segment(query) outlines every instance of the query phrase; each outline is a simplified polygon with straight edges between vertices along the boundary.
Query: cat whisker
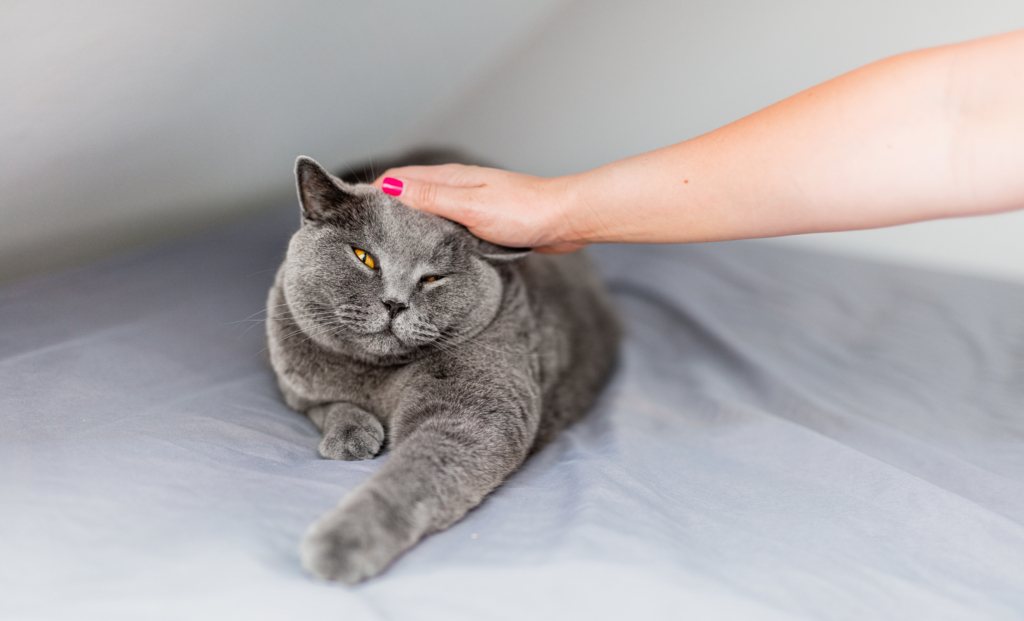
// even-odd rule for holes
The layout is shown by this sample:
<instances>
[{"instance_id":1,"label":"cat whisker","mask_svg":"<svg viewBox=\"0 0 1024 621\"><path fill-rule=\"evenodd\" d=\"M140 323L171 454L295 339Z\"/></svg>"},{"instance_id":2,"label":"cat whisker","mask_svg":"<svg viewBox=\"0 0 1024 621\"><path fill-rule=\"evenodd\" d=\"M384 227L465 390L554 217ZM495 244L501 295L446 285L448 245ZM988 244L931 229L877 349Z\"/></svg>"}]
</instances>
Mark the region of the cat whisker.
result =
<instances>
[{"instance_id":1,"label":"cat whisker","mask_svg":"<svg viewBox=\"0 0 1024 621\"><path fill-rule=\"evenodd\" d=\"M287 339L303 333L310 334L303 329L299 328L289 333L279 337L282 339ZM314 333L319 332L319 330L314 330Z\"/></svg>"},{"instance_id":2,"label":"cat whisker","mask_svg":"<svg viewBox=\"0 0 1024 621\"><path fill-rule=\"evenodd\" d=\"M455 337L443 337L436 342L441 343L447 339L451 347L456 347L461 344L468 344L472 343L476 346L497 353L510 356L525 357L538 357L555 355L555 352L544 353L525 351L514 351L506 350L474 341L478 339L478 335L463 341L452 344L449 340Z\"/></svg>"},{"instance_id":3,"label":"cat whisker","mask_svg":"<svg viewBox=\"0 0 1024 621\"><path fill-rule=\"evenodd\" d=\"M284 303L259 310L246 317L246 318L235 321L229 322L225 325L232 325L247 322L261 322L266 321L266 317L260 318L254 318L258 315L265 313L269 314L269 310L287 306L287 303Z\"/></svg>"},{"instance_id":4,"label":"cat whisker","mask_svg":"<svg viewBox=\"0 0 1024 621\"><path fill-rule=\"evenodd\" d=\"M324 336L328 336L344 327L345 326L336 326L332 329L331 327L327 327L315 332L308 333L306 337L299 342L307 342L315 338L323 337Z\"/></svg>"}]
</instances>

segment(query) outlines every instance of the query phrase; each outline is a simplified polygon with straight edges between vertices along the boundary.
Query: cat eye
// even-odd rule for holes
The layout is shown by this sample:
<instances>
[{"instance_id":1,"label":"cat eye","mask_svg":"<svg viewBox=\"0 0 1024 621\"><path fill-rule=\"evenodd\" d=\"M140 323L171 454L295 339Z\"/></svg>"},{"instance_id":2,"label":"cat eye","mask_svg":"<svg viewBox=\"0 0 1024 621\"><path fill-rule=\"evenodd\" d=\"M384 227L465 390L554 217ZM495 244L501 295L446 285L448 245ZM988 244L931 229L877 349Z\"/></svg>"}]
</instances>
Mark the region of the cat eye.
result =
<instances>
[{"instance_id":1,"label":"cat eye","mask_svg":"<svg viewBox=\"0 0 1024 621\"><path fill-rule=\"evenodd\" d=\"M370 254L363 250L358 248L353 248L355 254L359 260L360 260L369 267L375 269L376 267L376 263L374 259Z\"/></svg>"},{"instance_id":2,"label":"cat eye","mask_svg":"<svg viewBox=\"0 0 1024 621\"><path fill-rule=\"evenodd\" d=\"M430 275L423 277L420 281L421 283L434 282L443 278L443 276L437 275Z\"/></svg>"}]
</instances>

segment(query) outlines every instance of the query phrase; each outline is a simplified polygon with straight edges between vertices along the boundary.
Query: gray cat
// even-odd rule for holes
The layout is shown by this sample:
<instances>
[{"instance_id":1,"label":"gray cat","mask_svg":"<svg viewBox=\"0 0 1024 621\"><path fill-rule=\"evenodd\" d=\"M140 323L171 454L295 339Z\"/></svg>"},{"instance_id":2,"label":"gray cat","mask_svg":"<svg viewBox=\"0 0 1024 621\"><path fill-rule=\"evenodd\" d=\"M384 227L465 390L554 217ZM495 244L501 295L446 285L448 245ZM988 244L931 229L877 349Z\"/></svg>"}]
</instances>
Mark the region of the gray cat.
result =
<instances>
[{"instance_id":1,"label":"gray cat","mask_svg":"<svg viewBox=\"0 0 1024 621\"><path fill-rule=\"evenodd\" d=\"M345 183L308 158L300 157L295 166L302 218L269 295L267 328L271 361L287 405L306 414L324 435L318 450L325 459L370 460L387 444L390 456L377 471L308 529L301 544L302 565L316 577L354 583L378 574L419 540L458 521L564 427L580 418L593 403L613 367L621 328L598 278L583 253L558 256L532 255L529 250L500 247L478 239L458 224L407 207L370 185ZM425 154L418 161L437 163Z\"/></svg>"}]
</instances>

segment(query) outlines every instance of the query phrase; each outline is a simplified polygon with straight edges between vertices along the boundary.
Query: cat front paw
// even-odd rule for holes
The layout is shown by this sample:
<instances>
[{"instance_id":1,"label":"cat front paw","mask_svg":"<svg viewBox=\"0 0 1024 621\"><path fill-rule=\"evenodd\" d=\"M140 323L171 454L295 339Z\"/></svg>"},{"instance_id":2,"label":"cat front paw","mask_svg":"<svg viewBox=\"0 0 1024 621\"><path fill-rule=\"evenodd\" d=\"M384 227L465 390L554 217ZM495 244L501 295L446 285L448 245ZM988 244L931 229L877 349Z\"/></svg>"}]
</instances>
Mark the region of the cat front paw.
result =
<instances>
[{"instance_id":1,"label":"cat front paw","mask_svg":"<svg viewBox=\"0 0 1024 621\"><path fill-rule=\"evenodd\" d=\"M368 415L355 420L346 420L340 421L326 429L318 448L320 454L323 458L350 461L371 459L379 453L385 438L385 432L380 422L374 417Z\"/></svg>"},{"instance_id":2,"label":"cat front paw","mask_svg":"<svg viewBox=\"0 0 1024 621\"><path fill-rule=\"evenodd\" d=\"M379 574L412 543L404 543L384 525L397 523L394 517L385 514L392 509L381 506L378 502L369 501L336 508L323 516L308 529L301 543L300 552L303 567L311 574L320 579L354 584Z\"/></svg>"}]
</instances>

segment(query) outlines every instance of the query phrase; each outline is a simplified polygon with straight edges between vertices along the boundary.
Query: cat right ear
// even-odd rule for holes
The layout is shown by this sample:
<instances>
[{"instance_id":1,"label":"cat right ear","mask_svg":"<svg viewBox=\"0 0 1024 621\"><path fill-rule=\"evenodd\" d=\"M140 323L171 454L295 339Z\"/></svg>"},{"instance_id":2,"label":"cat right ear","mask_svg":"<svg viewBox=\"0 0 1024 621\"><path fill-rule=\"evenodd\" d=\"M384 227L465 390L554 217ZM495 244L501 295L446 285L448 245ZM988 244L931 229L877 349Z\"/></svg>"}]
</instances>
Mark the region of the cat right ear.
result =
<instances>
[{"instance_id":1,"label":"cat right ear","mask_svg":"<svg viewBox=\"0 0 1024 621\"><path fill-rule=\"evenodd\" d=\"M486 260L494 264L512 262L523 258L532 253L532 248L515 248L498 245L483 240L479 240L478 245L478 250L481 256Z\"/></svg>"},{"instance_id":2,"label":"cat right ear","mask_svg":"<svg viewBox=\"0 0 1024 621\"><path fill-rule=\"evenodd\" d=\"M325 169L314 160L305 156L301 156L296 159L295 171L298 195L303 217L308 220L317 221L323 220L329 213L336 212L340 206L350 202L354 197L343 188L339 184Z\"/></svg>"}]
</instances>

